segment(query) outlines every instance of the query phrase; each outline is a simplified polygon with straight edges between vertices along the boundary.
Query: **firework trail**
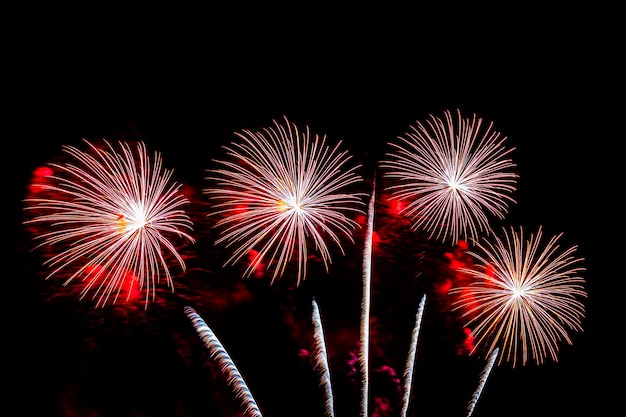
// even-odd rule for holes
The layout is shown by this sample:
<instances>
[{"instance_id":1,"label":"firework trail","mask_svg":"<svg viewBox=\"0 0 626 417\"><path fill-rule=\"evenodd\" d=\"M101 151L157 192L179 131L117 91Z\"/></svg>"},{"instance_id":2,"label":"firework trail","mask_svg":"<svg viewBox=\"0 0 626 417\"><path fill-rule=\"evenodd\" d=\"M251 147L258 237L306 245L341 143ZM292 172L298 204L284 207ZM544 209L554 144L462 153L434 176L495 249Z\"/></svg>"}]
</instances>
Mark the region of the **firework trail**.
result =
<instances>
[{"instance_id":1,"label":"firework trail","mask_svg":"<svg viewBox=\"0 0 626 417\"><path fill-rule=\"evenodd\" d=\"M420 330L423 313L425 305L426 295L424 294L420 301L416 315L416 319L412 334L411 343L407 359L404 375L405 380L404 385L404 394L402 406L401 417L406 417L408 412L410 398L412 387L412 377L413 375L415 358L417 350L417 343Z\"/></svg>"},{"instance_id":2,"label":"firework trail","mask_svg":"<svg viewBox=\"0 0 626 417\"><path fill-rule=\"evenodd\" d=\"M369 377L368 363L369 353L369 331L370 311L372 255L373 223L374 223L375 193L376 180L374 175L372 190L368 207L367 220L367 227L365 235L365 240L363 252L363 291L361 307L360 352L359 360L361 369L361 417L368 417Z\"/></svg>"},{"instance_id":3,"label":"firework trail","mask_svg":"<svg viewBox=\"0 0 626 417\"><path fill-rule=\"evenodd\" d=\"M198 313L192 307L186 306L184 310L201 339L210 352L211 357L220 367L222 371L227 377L227 381L233 390L236 398L240 399L244 408L244 412L254 417L263 417L246 383L232 360L220 341Z\"/></svg>"},{"instance_id":4,"label":"firework trail","mask_svg":"<svg viewBox=\"0 0 626 417\"><path fill-rule=\"evenodd\" d=\"M202 190L214 203L212 215L221 216L214 226L221 231L216 243L234 248L234 253L225 263L233 265L248 255L253 257L244 274L249 277L262 263L274 269L272 281L283 275L286 266L293 258L297 258L297 283L305 278L311 240L327 268L332 259L326 240L332 240L343 253L340 236L344 236L352 242L352 231L359 225L346 214L362 213L361 193L348 192L348 188L362 181L356 172L360 165L348 167L351 157L344 151L339 151L340 141L333 149L326 145L326 136L312 135L308 127L302 132L285 117L283 125L274 119L274 126L254 132L247 130L236 134L239 139L224 147L229 158L213 161L222 168L209 170L206 178L212 185Z\"/></svg>"},{"instance_id":5,"label":"firework trail","mask_svg":"<svg viewBox=\"0 0 626 417\"><path fill-rule=\"evenodd\" d=\"M394 183L386 188L395 199L407 201L407 206L402 212L413 220L413 229L424 230L437 240L454 244L460 239L476 238L481 232L492 233L487 213L503 218L510 203L515 202L511 196L515 189L518 176L510 170L516 166L508 156L514 149L505 147L506 138L494 130L492 123L484 128L482 119L475 117L465 119L457 109L456 121L450 111L444 111L445 119L431 115L425 123L419 122L410 127L411 131L398 138L398 142L390 143L392 149L379 164L385 170L384 177Z\"/></svg>"},{"instance_id":6,"label":"firework trail","mask_svg":"<svg viewBox=\"0 0 626 417\"><path fill-rule=\"evenodd\" d=\"M585 281L579 274L586 269L581 264L585 259L575 257L576 245L560 252L558 242L562 234L554 236L545 244L542 240L542 227L525 242L522 226L517 233L512 227L509 232L503 228L503 238L496 236L492 243L486 237L476 244L476 250L467 252L476 259L476 268L463 268L459 269L475 279L470 285L451 289L450 294L458 298L453 301L453 310L462 310L462 316L468 319L466 326L471 329L476 341L473 353L480 346L488 344L488 354L500 346L502 351L498 364L505 360L515 366L520 355L524 366L530 355L539 366L548 357L558 362L558 344L562 339L572 344L567 330L582 331L581 322L586 310L580 299L588 297L584 288Z\"/></svg>"},{"instance_id":7,"label":"firework trail","mask_svg":"<svg viewBox=\"0 0 626 417\"><path fill-rule=\"evenodd\" d=\"M334 417L334 402L329 367L327 359L327 354L323 329L318 305L315 299L313 299L312 304L313 309L312 316L312 320L314 328L315 356L314 357L315 368L320 372L321 378L321 384L323 385L325 396L325 406L326 416L330 417Z\"/></svg>"},{"instance_id":8,"label":"firework trail","mask_svg":"<svg viewBox=\"0 0 626 417\"><path fill-rule=\"evenodd\" d=\"M480 378L479 384L470 401L467 408L468 413L466 417L471 417L471 416L480 397L483 389L494 365L499 352L499 348L495 348L489 357L485 367L481 373Z\"/></svg>"},{"instance_id":9,"label":"firework trail","mask_svg":"<svg viewBox=\"0 0 626 417\"><path fill-rule=\"evenodd\" d=\"M163 169L160 153L155 152L151 160L144 143L138 142L134 150L129 143L119 142L119 151L105 139L103 148L84 140L88 147L86 152L73 146L64 146L63 150L73 161L63 164L51 163L50 167L56 172L37 187L41 196L25 199L26 210L32 210L35 216L23 223L45 225L49 231L36 236L42 242L36 246L60 247L61 251L44 262L53 268L47 279L68 269L69 277L64 281L65 286L78 277L87 283L81 290L81 300L89 291L97 301L96 306L103 306L109 302L114 304L122 292L138 288L144 290L146 307L155 297L155 288L161 277L165 276L168 287L174 288L167 258L172 255L185 271L185 262L168 236L177 236L194 244L194 240L185 230L192 230L192 223L182 208L189 201L179 192L180 184L171 181L173 170Z\"/></svg>"}]
</instances>

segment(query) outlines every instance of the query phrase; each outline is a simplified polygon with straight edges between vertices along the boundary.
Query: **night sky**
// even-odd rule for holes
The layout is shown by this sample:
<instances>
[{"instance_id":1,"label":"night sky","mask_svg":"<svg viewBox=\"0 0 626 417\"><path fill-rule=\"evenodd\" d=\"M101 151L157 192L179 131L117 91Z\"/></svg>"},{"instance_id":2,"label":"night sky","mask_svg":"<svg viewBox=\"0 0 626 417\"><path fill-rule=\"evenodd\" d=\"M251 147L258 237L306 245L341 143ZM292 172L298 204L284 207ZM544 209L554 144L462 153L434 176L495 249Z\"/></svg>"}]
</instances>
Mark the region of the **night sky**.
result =
<instances>
[{"instance_id":1,"label":"night sky","mask_svg":"<svg viewBox=\"0 0 626 417\"><path fill-rule=\"evenodd\" d=\"M316 381L299 349L310 349L310 296L319 297L322 316L326 319L338 417L358 415L358 396L350 384L348 360L358 330L362 240L337 257L328 275L314 264L313 278L297 288L287 277L271 287L265 279L240 279L237 268L222 268L223 252L213 245L215 235L204 215L207 205L200 193L206 170L238 130L267 127L282 116L333 141L341 140L370 180L387 145L416 121L451 110L481 117L507 138L519 177L514 203L502 223L535 231L541 224L547 236L563 232L562 247L576 246L584 260L587 298L583 332L571 334L574 345L560 344L559 361L514 368L504 364L493 370L473 416L603 415L616 408L615 392L622 377L621 328L619 301L623 277L618 261L623 229L621 197L617 182L623 133L614 127L621 119L622 80L618 82L614 47L621 51L607 24L592 34L576 21L586 15L608 20L613 11L570 11L567 18L553 11L539 16L524 10L518 24L455 10L450 20L437 15L369 10L358 24L350 14L324 19L261 19L254 13L224 16L191 10L161 11L157 20L135 11L119 11L115 18L53 19L44 11L25 21L19 32L37 35L8 48L5 105L5 172L9 190L9 248L4 290L5 378L5 415L86 416L237 416L237 406L182 309L192 305L222 339L267 417L288 415L321 416L323 412ZM41 253L32 251L32 233L21 225L23 204L33 170L60 155L63 144L82 146L82 139L140 140L162 154L164 167L174 168L174 178L194 191L190 208L198 243L185 249L190 269L175 279L176 293L163 292L149 310L121 305L99 309L62 286L60 280L46 280ZM416 368L412 416L460 416L475 389L483 361L458 353L459 325L446 309L446 299L433 296L427 303ZM420 295L437 284L415 276L411 234L401 230L373 259L373 305L377 319L378 349L372 367L388 365L401 375L412 321ZM427 252L425 272L434 277L443 249L420 241ZM388 375L376 374L371 391L395 395ZM424 22L440 21L435 30L425 30Z\"/></svg>"}]
</instances>

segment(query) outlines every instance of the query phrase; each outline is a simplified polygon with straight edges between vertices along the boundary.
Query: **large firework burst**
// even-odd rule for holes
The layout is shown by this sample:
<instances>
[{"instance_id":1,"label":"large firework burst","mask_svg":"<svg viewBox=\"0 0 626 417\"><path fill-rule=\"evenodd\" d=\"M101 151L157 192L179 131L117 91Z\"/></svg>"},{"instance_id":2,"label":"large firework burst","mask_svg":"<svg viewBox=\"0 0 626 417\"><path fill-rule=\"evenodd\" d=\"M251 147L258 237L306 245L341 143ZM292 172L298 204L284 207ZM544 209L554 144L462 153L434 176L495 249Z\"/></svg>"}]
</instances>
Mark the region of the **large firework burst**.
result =
<instances>
[{"instance_id":1,"label":"large firework burst","mask_svg":"<svg viewBox=\"0 0 626 417\"><path fill-rule=\"evenodd\" d=\"M145 291L146 308L150 300L154 300L156 285L164 275L168 286L174 289L168 261L176 259L184 271L186 265L171 237L177 237L193 243L194 239L186 232L192 230L192 222L181 207L189 202L180 191L180 184L171 181L173 171L162 168L161 153L155 152L151 160L144 143L138 141L134 149L126 142L119 142L119 149L104 139L104 146L97 146L85 140L88 149L82 150L73 146L64 146L63 150L71 161L64 163L50 163L50 174L34 187L30 197L25 200L25 209L34 214L24 223L46 227L34 237L39 243L37 247L57 248L53 255L44 262L54 269L48 276L61 275L65 278L65 285L78 278L86 282L81 291L81 298L91 291L98 306L116 302L121 293L129 296L138 290Z\"/></svg>"},{"instance_id":2,"label":"large firework burst","mask_svg":"<svg viewBox=\"0 0 626 417\"><path fill-rule=\"evenodd\" d=\"M546 243L542 241L542 227L525 241L522 227L518 232L512 228L508 231L504 229L503 237L496 236L493 243L486 238L476 244L476 249L467 252L476 259L476 267L460 269L475 280L470 285L451 289L450 294L455 297L454 309L462 311L462 316L467 318L466 326L471 328L475 341L474 351L486 345L489 354L499 347L502 353L498 363L511 362L514 368L520 357L524 366L531 355L537 364L542 364L547 357L558 362L559 343L563 340L572 345L568 330L582 331L581 323L586 311L581 300L587 296L584 286L585 281L579 274L586 269L582 265L584 259L575 256L576 246L560 252L558 242L562 234L554 236Z\"/></svg>"},{"instance_id":3,"label":"large firework burst","mask_svg":"<svg viewBox=\"0 0 626 417\"><path fill-rule=\"evenodd\" d=\"M355 172L361 165L348 166L351 158L346 151L340 151L341 140L332 148L326 144L326 136L312 135L308 126L302 131L285 117L282 124L275 120L273 126L256 131L245 130L236 134L239 139L224 147L229 158L212 161L222 167L209 170L206 178L212 185L202 190L214 204L211 214L221 216L216 223L221 235L216 243L234 247L234 252L225 264L234 264L248 256L251 260L243 276L249 276L262 265L274 270L272 280L282 276L288 263L297 256L297 283L305 278L309 246L312 241L327 269L331 260L331 253L326 240L332 241L342 250L342 236L352 241L351 232L359 225L347 214L361 211L361 194L345 191L363 179Z\"/></svg>"},{"instance_id":4,"label":"large firework burst","mask_svg":"<svg viewBox=\"0 0 626 417\"><path fill-rule=\"evenodd\" d=\"M431 115L426 122L416 122L404 136L399 136L397 143L389 143L392 148L380 163L384 176L392 182L387 188L393 198L408 202L403 213L412 219L414 229L422 229L440 241L449 241L454 245L460 239L476 238L481 232L491 233L487 212L503 219L510 203L515 202L511 195L515 190L517 175L510 170L516 166L508 156L514 149L505 146L506 137L494 130L492 123L487 126L475 115L471 118L466 118L457 110L456 120L450 111L444 111L444 119Z\"/></svg>"}]
</instances>

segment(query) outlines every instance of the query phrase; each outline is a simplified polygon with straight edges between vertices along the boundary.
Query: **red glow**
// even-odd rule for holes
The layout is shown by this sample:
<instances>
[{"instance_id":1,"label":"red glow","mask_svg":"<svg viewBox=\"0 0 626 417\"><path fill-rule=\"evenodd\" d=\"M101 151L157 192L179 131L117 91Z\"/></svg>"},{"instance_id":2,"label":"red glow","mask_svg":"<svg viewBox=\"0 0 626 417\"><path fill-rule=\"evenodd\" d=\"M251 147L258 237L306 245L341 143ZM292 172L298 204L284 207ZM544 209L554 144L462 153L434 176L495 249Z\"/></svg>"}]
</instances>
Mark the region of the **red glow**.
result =
<instances>
[{"instance_id":1,"label":"red glow","mask_svg":"<svg viewBox=\"0 0 626 417\"><path fill-rule=\"evenodd\" d=\"M469 247L468 243L464 240L458 240L457 245L456 245L458 250L465 251L466 251L470 248Z\"/></svg>"},{"instance_id":2,"label":"red glow","mask_svg":"<svg viewBox=\"0 0 626 417\"><path fill-rule=\"evenodd\" d=\"M104 268L100 265L88 265L85 269L85 271L88 276L91 275L96 275L104 271Z\"/></svg>"},{"instance_id":3,"label":"red glow","mask_svg":"<svg viewBox=\"0 0 626 417\"><path fill-rule=\"evenodd\" d=\"M402 212L406 209L407 205L408 204L404 201L400 200L389 200L388 204L389 208L389 212L394 215L401 215Z\"/></svg>"},{"instance_id":4,"label":"red glow","mask_svg":"<svg viewBox=\"0 0 626 417\"><path fill-rule=\"evenodd\" d=\"M33 174L35 177L44 178L51 176L53 174L53 170L49 167L45 166L40 166L33 171Z\"/></svg>"},{"instance_id":5,"label":"red glow","mask_svg":"<svg viewBox=\"0 0 626 417\"><path fill-rule=\"evenodd\" d=\"M475 346L475 338L472 334L472 333L471 329L467 328L463 328L463 330L465 334L465 338L462 345L462 352L459 352L459 354L464 354L462 353L468 354L472 352L474 350Z\"/></svg>"},{"instance_id":6,"label":"red glow","mask_svg":"<svg viewBox=\"0 0 626 417\"><path fill-rule=\"evenodd\" d=\"M259 262L254 268L253 273L253 277L259 279L263 278L265 275L265 263ZM257 250L252 249L248 253L249 266L253 266L255 262L257 262L259 257L261 256Z\"/></svg>"},{"instance_id":7,"label":"red glow","mask_svg":"<svg viewBox=\"0 0 626 417\"><path fill-rule=\"evenodd\" d=\"M121 290L120 295L123 300L130 301L137 300L141 295L141 291L139 281L135 275L129 270L124 276L121 286L117 287ZM85 268L86 278L89 282L89 285L93 287L101 284L102 280L107 276L105 268L101 265L90 265Z\"/></svg>"},{"instance_id":8,"label":"red glow","mask_svg":"<svg viewBox=\"0 0 626 417\"><path fill-rule=\"evenodd\" d=\"M133 273L129 271L125 276L124 282L122 287L122 291L127 294L125 294L125 300L129 301L138 299L141 295L140 286L137 277Z\"/></svg>"},{"instance_id":9,"label":"red glow","mask_svg":"<svg viewBox=\"0 0 626 417\"><path fill-rule=\"evenodd\" d=\"M469 246L466 241L460 239L453 250L445 254L446 258L449 260L450 266L453 272L454 288L461 287L463 288L457 297L464 300L463 314L467 314L470 317L474 317L477 311L478 303L475 299L473 292L469 289L472 279L470 275L461 269L471 269L474 263L467 253ZM470 331L466 328L466 334Z\"/></svg>"},{"instance_id":10,"label":"red glow","mask_svg":"<svg viewBox=\"0 0 626 417\"><path fill-rule=\"evenodd\" d=\"M29 185L29 189L31 193L37 193L42 191L45 189L45 185L49 182L49 177L53 175L53 171L50 167L44 166L40 166L33 171L33 179Z\"/></svg>"},{"instance_id":11,"label":"red glow","mask_svg":"<svg viewBox=\"0 0 626 417\"><path fill-rule=\"evenodd\" d=\"M488 282L491 287L493 287L493 283L494 279L493 278L495 274L494 269L492 265L488 265L485 271L485 274L489 277L489 281Z\"/></svg>"},{"instance_id":12,"label":"red glow","mask_svg":"<svg viewBox=\"0 0 626 417\"><path fill-rule=\"evenodd\" d=\"M241 204L240 204L235 207L237 208L232 209L231 212L234 215L238 215L246 213L248 210L248 206Z\"/></svg>"},{"instance_id":13,"label":"red glow","mask_svg":"<svg viewBox=\"0 0 626 417\"><path fill-rule=\"evenodd\" d=\"M442 282L435 285L435 291L441 295L445 296L448 295L449 290L452 288L452 280L448 279L447 279Z\"/></svg>"},{"instance_id":14,"label":"red glow","mask_svg":"<svg viewBox=\"0 0 626 417\"><path fill-rule=\"evenodd\" d=\"M470 284L470 278L467 273L462 271L462 269L471 269L473 262L470 256L466 253L468 249L468 243L460 239L454 249L450 252L446 252L445 256L448 260L451 268L454 273L455 286L464 286Z\"/></svg>"},{"instance_id":15,"label":"red glow","mask_svg":"<svg viewBox=\"0 0 626 417\"><path fill-rule=\"evenodd\" d=\"M197 192L195 188L187 184L183 184L180 189L181 193L189 200L196 200L197 198Z\"/></svg>"},{"instance_id":16,"label":"red glow","mask_svg":"<svg viewBox=\"0 0 626 417\"><path fill-rule=\"evenodd\" d=\"M375 247L381 240L380 236L379 235L376 231L373 231L372 236L372 243L374 246Z\"/></svg>"},{"instance_id":17,"label":"red glow","mask_svg":"<svg viewBox=\"0 0 626 417\"><path fill-rule=\"evenodd\" d=\"M449 252L445 252L445 257L449 260L450 266L451 269L456 272L459 269L463 267L468 266L466 264L457 258L454 253Z\"/></svg>"}]
</instances>

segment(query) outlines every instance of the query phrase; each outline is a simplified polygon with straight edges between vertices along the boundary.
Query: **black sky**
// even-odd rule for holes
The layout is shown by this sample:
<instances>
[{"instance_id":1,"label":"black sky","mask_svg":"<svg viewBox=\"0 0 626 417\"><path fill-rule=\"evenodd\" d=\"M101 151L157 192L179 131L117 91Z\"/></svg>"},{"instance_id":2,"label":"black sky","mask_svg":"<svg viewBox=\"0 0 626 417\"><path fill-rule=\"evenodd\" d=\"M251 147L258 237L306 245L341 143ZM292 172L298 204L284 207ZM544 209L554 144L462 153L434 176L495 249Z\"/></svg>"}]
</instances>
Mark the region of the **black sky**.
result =
<instances>
[{"instance_id":1,"label":"black sky","mask_svg":"<svg viewBox=\"0 0 626 417\"><path fill-rule=\"evenodd\" d=\"M80 144L82 139L139 137L162 154L165 166L173 168L179 180L198 185L211 158L241 130L265 127L284 116L333 140L341 138L359 161L374 163L390 141L405 133L413 122L454 109L490 120L514 148L520 180L506 224L523 225L530 230L542 225L548 234L564 232L564 245L577 245L585 260L589 299L584 333L575 335L573 346L562 345L562 361L537 369L499 369L490 381L474 415L601 415L617 408L615 394L622 371L620 304L616 301L624 280L618 252L623 230L619 177L623 133L615 128L623 117L623 84L615 57L624 49L611 30L611 10L533 11L524 10L514 24L511 11L490 19L480 11L440 10L436 13L424 10L366 10L364 16L325 13L318 19L295 14L292 18L258 18L252 13L239 16L194 10L160 11L156 19L147 11L107 11L106 17L52 18L44 11L16 26L20 42L8 40L5 68L5 174L9 184L10 236L22 261L27 242L20 223L22 202L32 170L60 153L62 144ZM41 367L24 364L41 355L52 362L44 341L32 336L39 327L25 302L35 302L37 309L55 315L42 322L61 326L57 333L68 338L68 351L79 351L80 336L72 336L71 325L80 322L71 311L43 306L39 290L50 283L24 285L20 280L21 265L9 274L4 316L11 331L6 340L13 346L8 361L24 366L11 366L9 379L18 381L10 395L23 401L56 401L43 391L55 378L36 374ZM124 349L113 342L127 333L109 330L112 352ZM240 353L248 342L233 336L233 350ZM599 24L593 32L582 19ZM9 292L33 288L33 294ZM41 333L47 336L58 334L49 328ZM64 350L58 340L52 349Z\"/></svg>"}]
</instances>

